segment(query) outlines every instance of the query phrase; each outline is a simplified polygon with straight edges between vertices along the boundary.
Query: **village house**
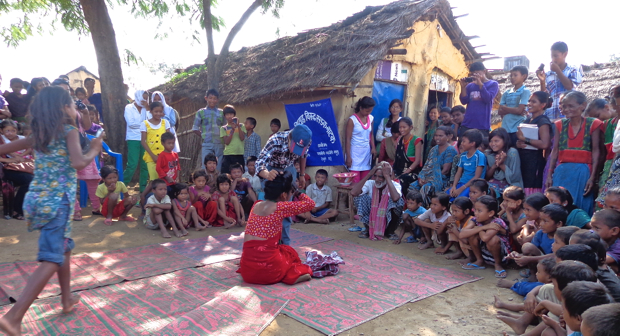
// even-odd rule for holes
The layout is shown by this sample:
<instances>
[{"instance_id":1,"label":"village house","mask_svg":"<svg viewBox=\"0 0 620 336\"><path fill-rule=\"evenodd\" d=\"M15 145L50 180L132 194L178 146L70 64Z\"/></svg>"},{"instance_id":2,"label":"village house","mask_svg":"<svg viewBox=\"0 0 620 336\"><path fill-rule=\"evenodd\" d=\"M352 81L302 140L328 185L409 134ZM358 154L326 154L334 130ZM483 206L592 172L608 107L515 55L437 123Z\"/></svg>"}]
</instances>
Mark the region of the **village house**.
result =
<instances>
[{"instance_id":1,"label":"village house","mask_svg":"<svg viewBox=\"0 0 620 336\"><path fill-rule=\"evenodd\" d=\"M416 136L423 136L426 111L429 105L438 103L449 107L459 104L460 87L457 80L468 75L468 65L475 61L484 60L469 41L474 37L467 37L459 27L448 0L428 0L424 1L397 1L387 5L370 7L344 20L324 28L312 29L291 37L286 37L231 53L220 83L220 104L234 104L240 120L253 115L258 121L256 131L261 137L264 145L270 134L269 122L273 117L282 120L282 131L289 128L284 105L331 98L343 149L346 120L352 114L355 101L364 96L372 96L378 104L373 111L376 124L387 115L389 101L396 98L404 101L403 115L413 118ZM164 92L183 118L178 129L183 169L181 180L187 180L193 169L200 166L200 139L190 131L195 112L205 106L204 96L207 89L207 72L203 69L152 89ZM330 174L343 171L344 166L325 167ZM199 64L185 70L197 69ZM311 177L314 170L309 169Z\"/></svg>"},{"instance_id":2,"label":"village house","mask_svg":"<svg viewBox=\"0 0 620 336\"><path fill-rule=\"evenodd\" d=\"M81 66L71 71L66 74L69 78L69 83L72 89L81 88L79 87L84 87L84 80L87 78L92 78L95 80L95 84L94 93L101 93L101 86L99 77L91 72L83 66Z\"/></svg>"}]
</instances>

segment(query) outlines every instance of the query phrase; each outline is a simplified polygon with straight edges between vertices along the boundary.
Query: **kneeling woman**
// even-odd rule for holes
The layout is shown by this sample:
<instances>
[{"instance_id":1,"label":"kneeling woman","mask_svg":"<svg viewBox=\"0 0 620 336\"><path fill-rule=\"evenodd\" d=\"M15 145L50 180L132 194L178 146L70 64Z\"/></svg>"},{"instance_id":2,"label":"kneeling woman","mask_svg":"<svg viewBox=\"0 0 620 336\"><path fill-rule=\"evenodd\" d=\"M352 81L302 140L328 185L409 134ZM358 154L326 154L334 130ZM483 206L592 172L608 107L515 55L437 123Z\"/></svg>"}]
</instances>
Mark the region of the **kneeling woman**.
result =
<instances>
[{"instance_id":1,"label":"kneeling woman","mask_svg":"<svg viewBox=\"0 0 620 336\"><path fill-rule=\"evenodd\" d=\"M293 202L286 201L293 197L292 175L288 172L279 175L272 181L266 181L264 191L266 200L256 204L252 209L247 223L242 254L239 268L237 272L241 274L245 282L256 284L271 284L282 282L290 285L311 279L312 271L309 266L302 264L297 253L292 247L278 243L281 237L282 219L310 211L314 208L315 202L304 194L298 194L299 201Z\"/></svg>"}]
</instances>

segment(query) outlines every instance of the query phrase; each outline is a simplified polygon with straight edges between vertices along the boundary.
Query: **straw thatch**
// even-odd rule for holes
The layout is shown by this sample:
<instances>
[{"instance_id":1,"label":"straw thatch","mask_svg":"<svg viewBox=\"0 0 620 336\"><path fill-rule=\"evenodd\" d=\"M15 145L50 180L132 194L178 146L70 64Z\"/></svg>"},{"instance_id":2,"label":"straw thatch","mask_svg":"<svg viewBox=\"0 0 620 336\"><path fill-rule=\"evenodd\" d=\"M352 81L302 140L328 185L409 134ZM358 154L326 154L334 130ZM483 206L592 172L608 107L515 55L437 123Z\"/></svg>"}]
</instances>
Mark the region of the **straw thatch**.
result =
<instances>
[{"instance_id":1,"label":"straw thatch","mask_svg":"<svg viewBox=\"0 0 620 336\"><path fill-rule=\"evenodd\" d=\"M242 104L267 98L277 100L287 93L296 92L324 87L354 87L381 60L385 59L390 49L398 45L399 41L410 37L414 32L412 28L415 21L422 19L438 19L440 23L455 45L465 56L467 61L474 61L480 57L456 23L447 0L430 0L416 1L402 0L383 6L369 6L364 10L344 20L327 27L309 30L292 37L286 37L256 46L242 49L230 54L220 84L220 100L234 104ZM205 70L174 82L167 83L153 89L173 93L173 100L187 97L204 105L203 99L207 86L207 74Z\"/></svg>"},{"instance_id":2,"label":"straw thatch","mask_svg":"<svg viewBox=\"0 0 620 336\"><path fill-rule=\"evenodd\" d=\"M620 63L614 62L610 63L596 64L588 66L582 65L584 73L583 82L575 89L587 95L588 102L598 98L605 98L608 94L611 86L620 82ZM509 72L496 73L492 76L494 80L498 81L500 94L506 91L511 85L509 79ZM538 78L535 73L530 73L524 84L531 92L540 91L540 83ZM501 116L498 115L495 109L492 113L492 124L496 124L501 123Z\"/></svg>"}]
</instances>

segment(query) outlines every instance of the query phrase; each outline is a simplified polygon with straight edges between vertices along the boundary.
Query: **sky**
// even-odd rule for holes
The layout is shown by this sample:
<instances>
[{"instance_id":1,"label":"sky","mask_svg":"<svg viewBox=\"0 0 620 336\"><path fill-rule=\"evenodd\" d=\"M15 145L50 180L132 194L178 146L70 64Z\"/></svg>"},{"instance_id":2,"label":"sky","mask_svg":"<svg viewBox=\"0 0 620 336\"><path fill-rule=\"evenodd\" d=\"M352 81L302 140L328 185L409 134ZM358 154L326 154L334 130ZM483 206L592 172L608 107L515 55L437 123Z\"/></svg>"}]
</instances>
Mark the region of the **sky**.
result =
<instances>
[{"instance_id":1,"label":"sky","mask_svg":"<svg viewBox=\"0 0 620 336\"><path fill-rule=\"evenodd\" d=\"M550 45L557 41L565 41L569 47L568 64L589 64L607 62L612 54L620 55L620 46L615 35L617 14L620 10L620 0L591 0L585 2L574 0L521 0L517 2L504 0L450 0L454 15L469 14L456 21L467 36L480 36L470 41L475 46L486 45L476 50L502 57L524 55L529 58L532 71L541 63L550 63ZM183 67L204 62L207 55L206 35L197 22L192 26L187 18L171 17L163 21L132 17L127 7L117 5L109 9L122 59L126 48L142 60L139 64L123 65L124 80L130 85L130 94L137 89L147 89L167 81L161 72L153 74L150 69L161 63ZM94 73L98 73L96 55L90 36L79 36L58 26L55 31L33 36L15 48L6 46L0 53L0 74L3 78L0 90L8 90L10 78L17 77L27 80L43 76L51 80L82 65ZM362 10L367 6L389 4L392 0L286 0L279 19L268 13L255 12L234 39L230 51L271 41L280 37L294 35L305 30L329 25ZM226 26L214 39L217 54L229 31L252 1L248 0L220 0L213 13L224 19ZM485 61L487 68L498 69L503 67L503 59ZM4 14L0 21L0 25L20 19L16 14ZM202 43L194 42L191 37L194 30L199 32ZM168 38L155 38L157 32L168 33Z\"/></svg>"}]
</instances>

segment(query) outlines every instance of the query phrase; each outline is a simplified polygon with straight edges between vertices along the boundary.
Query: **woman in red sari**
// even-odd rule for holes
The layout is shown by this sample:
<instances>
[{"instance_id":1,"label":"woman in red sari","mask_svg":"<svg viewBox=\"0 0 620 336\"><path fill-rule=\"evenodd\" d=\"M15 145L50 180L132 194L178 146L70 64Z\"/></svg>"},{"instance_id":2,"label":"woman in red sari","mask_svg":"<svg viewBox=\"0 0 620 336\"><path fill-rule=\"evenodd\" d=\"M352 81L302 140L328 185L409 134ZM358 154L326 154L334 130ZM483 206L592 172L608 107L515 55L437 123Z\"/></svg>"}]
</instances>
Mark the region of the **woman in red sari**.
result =
<instances>
[{"instance_id":1,"label":"woman in red sari","mask_svg":"<svg viewBox=\"0 0 620 336\"><path fill-rule=\"evenodd\" d=\"M266 200L256 204L251 211L247 224L240 266L237 272L241 274L245 282L256 284L271 284L282 282L290 285L311 279L312 271L309 266L302 264L297 252L291 247L279 243L281 236L283 219L312 210L315 205L314 201L304 194L298 195L299 201L289 202L293 193L292 175L288 172L279 175L272 181L266 181L264 191Z\"/></svg>"}]
</instances>

